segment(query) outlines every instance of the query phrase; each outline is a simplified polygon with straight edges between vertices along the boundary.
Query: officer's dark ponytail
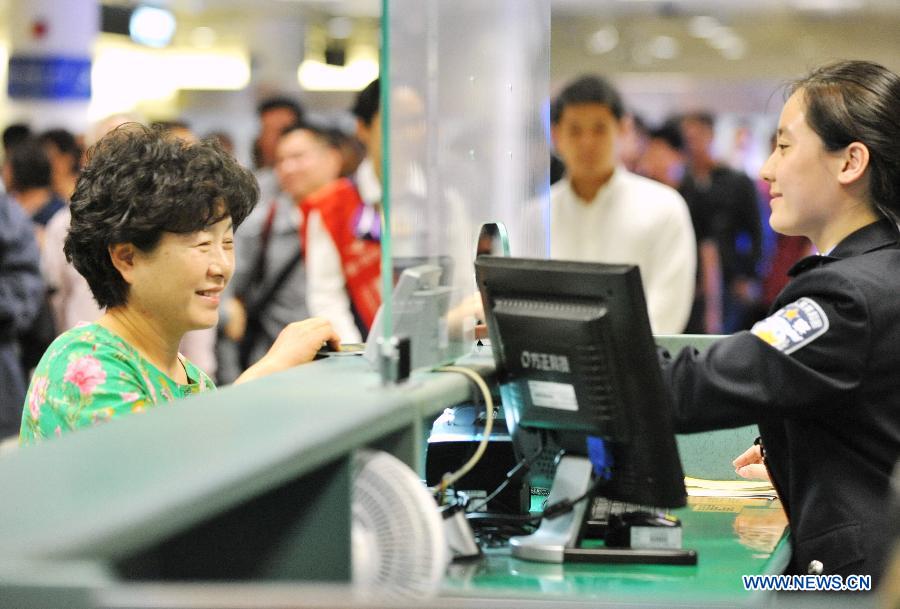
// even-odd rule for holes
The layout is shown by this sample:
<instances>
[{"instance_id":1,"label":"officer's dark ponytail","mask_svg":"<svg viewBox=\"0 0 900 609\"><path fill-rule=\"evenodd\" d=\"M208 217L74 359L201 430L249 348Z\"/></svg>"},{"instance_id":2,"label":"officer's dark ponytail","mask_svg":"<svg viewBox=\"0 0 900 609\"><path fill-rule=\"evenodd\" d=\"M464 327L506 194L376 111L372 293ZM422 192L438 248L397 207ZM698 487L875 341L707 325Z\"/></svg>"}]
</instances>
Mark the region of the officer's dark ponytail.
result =
<instances>
[{"instance_id":1,"label":"officer's dark ponytail","mask_svg":"<svg viewBox=\"0 0 900 609\"><path fill-rule=\"evenodd\" d=\"M836 151L854 142L861 142L868 148L870 157L870 194L873 202L878 208L896 221L900 219L900 76L878 64L865 61L841 61L817 69L805 78L794 83L790 89L791 93L802 90L806 106L806 121L823 141L827 150Z\"/></svg>"}]
</instances>

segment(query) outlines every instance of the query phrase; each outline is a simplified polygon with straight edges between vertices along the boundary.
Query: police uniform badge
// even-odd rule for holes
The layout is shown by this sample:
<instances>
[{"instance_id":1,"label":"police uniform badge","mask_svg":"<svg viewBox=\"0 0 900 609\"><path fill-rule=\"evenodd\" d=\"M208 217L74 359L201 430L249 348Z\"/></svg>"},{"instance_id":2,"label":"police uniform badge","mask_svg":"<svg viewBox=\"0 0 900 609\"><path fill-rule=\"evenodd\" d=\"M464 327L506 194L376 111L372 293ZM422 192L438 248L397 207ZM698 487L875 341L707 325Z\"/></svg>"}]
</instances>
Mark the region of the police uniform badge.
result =
<instances>
[{"instance_id":1,"label":"police uniform badge","mask_svg":"<svg viewBox=\"0 0 900 609\"><path fill-rule=\"evenodd\" d=\"M767 318L756 323L751 329L752 333L785 354L789 354L807 345L826 332L829 327L829 321L823 309L812 299L804 297L785 306Z\"/></svg>"}]
</instances>

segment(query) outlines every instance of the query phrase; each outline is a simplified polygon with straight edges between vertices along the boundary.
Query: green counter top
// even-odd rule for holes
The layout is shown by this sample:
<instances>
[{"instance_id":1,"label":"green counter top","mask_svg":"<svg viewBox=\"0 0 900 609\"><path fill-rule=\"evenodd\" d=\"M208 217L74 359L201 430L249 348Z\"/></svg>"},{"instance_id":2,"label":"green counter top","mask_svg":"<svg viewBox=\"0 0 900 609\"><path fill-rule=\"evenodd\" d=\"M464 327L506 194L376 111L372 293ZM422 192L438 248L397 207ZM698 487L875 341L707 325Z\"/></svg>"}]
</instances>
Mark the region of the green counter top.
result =
<instances>
[{"instance_id":1,"label":"green counter top","mask_svg":"<svg viewBox=\"0 0 900 609\"><path fill-rule=\"evenodd\" d=\"M459 374L421 372L402 385L384 386L362 357L334 357L250 383L200 395L16 451L0 459L0 553L6 565L36 561L89 561L129 578L259 579L347 581L350 574L349 521L352 455L357 447L385 449L414 467L420 464L425 426L444 408L471 399L471 384ZM192 559L209 567L188 564ZM178 565L150 567L164 562Z\"/></svg>"},{"instance_id":2,"label":"green counter top","mask_svg":"<svg viewBox=\"0 0 900 609\"><path fill-rule=\"evenodd\" d=\"M698 551L697 566L572 564L546 564L511 558L508 548L488 550L483 561L467 565L453 565L445 587L445 594L484 596L524 596L534 598L536 594L573 598L636 601L652 598L665 598L704 602L750 600L751 593L744 590L740 575L780 573L786 565L789 555L785 533L786 520L777 500L759 499L691 498L688 507L672 511L683 522L683 546Z\"/></svg>"},{"instance_id":3,"label":"green counter top","mask_svg":"<svg viewBox=\"0 0 900 609\"><path fill-rule=\"evenodd\" d=\"M81 592L101 595L140 582L157 585L206 581L232 584L346 582L350 579L350 500L353 452L358 448L385 449L414 467L421 466L424 432L442 409L472 400L471 382L459 374L421 372L402 385L384 386L362 358L338 356L240 386L230 387L17 451L0 459L0 605L43 607L64 586L71 601ZM512 559L506 550L490 550L485 561L450 571L442 597L468 602L474 598L565 597L572 599L694 599L697 603L752 598L743 588L740 574L777 573L788 559L777 504L763 500L733 502L705 499L677 512L684 525L684 546L698 550L698 566L549 565ZM714 455L707 441L703 458L718 461L745 446L726 438ZM483 354L467 358L465 363L490 376L493 361Z\"/></svg>"}]
</instances>

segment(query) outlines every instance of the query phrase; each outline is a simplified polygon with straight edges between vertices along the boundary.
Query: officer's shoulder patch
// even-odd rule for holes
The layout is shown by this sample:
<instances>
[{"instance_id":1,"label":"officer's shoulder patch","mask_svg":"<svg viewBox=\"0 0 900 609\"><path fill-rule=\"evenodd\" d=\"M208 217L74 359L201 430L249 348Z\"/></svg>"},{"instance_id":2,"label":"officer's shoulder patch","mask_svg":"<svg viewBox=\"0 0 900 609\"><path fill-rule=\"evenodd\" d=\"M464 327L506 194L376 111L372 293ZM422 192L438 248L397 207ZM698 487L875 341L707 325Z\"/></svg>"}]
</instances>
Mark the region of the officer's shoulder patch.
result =
<instances>
[{"instance_id":1,"label":"officer's shoulder patch","mask_svg":"<svg viewBox=\"0 0 900 609\"><path fill-rule=\"evenodd\" d=\"M785 354L791 353L807 345L826 332L829 327L829 320L820 305L810 298L804 297L785 306L767 318L756 323L751 330L753 334Z\"/></svg>"}]
</instances>

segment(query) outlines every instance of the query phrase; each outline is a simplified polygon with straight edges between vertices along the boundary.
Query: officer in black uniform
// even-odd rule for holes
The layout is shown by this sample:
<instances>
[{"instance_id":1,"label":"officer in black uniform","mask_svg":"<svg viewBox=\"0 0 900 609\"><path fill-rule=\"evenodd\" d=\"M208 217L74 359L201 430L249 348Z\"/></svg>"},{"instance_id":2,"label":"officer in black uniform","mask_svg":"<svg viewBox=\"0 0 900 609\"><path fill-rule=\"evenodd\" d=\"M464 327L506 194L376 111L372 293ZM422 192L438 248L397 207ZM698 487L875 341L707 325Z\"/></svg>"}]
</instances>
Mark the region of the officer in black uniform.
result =
<instances>
[{"instance_id":1,"label":"officer in black uniform","mask_svg":"<svg viewBox=\"0 0 900 609\"><path fill-rule=\"evenodd\" d=\"M790 520L793 551L790 573L871 575L875 583L889 554L888 515L891 473L900 456L900 235L896 222L900 209L900 77L875 63L853 61L823 67L795 84L780 118L777 147L760 172L773 192L771 224L777 232L808 236L822 254L803 259L791 269L792 280L774 303L771 315L747 331L723 339L701 354L689 348L664 364L664 373L674 397L676 423L682 433L758 423L764 449L763 458Z\"/></svg>"}]
</instances>

